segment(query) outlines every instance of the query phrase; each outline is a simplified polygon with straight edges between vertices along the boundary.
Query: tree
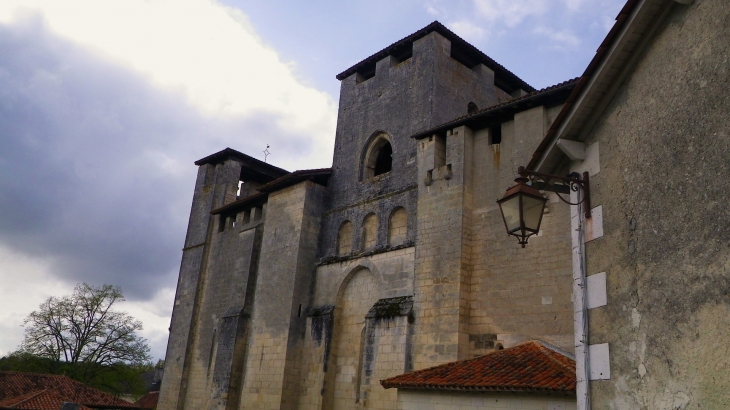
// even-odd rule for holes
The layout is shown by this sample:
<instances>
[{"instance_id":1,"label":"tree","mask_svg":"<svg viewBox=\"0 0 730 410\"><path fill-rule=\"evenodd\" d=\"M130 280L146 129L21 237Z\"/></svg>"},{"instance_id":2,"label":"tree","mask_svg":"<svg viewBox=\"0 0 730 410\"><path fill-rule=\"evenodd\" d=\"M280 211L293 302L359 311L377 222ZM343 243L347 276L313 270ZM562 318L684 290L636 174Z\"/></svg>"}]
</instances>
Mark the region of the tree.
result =
<instances>
[{"instance_id":1,"label":"tree","mask_svg":"<svg viewBox=\"0 0 730 410\"><path fill-rule=\"evenodd\" d=\"M135 331L142 330L142 323L125 313L112 310L113 305L117 302L125 300L119 287L108 285L95 287L85 283L76 285L72 294L61 297L50 297L24 320L25 336L20 348L20 352L56 361L82 365L90 371L118 364L142 365L150 361L149 348L145 339L137 335Z\"/></svg>"}]
</instances>

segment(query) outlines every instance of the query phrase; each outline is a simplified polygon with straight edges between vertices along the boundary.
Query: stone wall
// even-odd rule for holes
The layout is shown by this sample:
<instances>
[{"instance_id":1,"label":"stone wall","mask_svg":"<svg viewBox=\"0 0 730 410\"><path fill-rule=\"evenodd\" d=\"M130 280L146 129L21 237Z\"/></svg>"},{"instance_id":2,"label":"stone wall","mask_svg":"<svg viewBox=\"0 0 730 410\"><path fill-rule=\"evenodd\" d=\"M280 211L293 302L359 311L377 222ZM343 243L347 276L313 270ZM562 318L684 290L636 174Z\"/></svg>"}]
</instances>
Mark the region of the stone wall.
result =
<instances>
[{"instance_id":1,"label":"stone wall","mask_svg":"<svg viewBox=\"0 0 730 410\"><path fill-rule=\"evenodd\" d=\"M416 253L415 312L416 322L415 366L419 368L480 355L501 347L509 347L524 340L534 338L545 340L568 351L574 351L571 289L572 281L569 207L551 192L540 232L523 250L514 238L507 236L496 201L513 182L518 165L524 165L561 108L541 106L515 114L514 119L501 124L501 143L491 144L491 127L473 131L464 126L454 129L444 137L437 135L419 141L419 193Z\"/></svg>"},{"instance_id":2,"label":"stone wall","mask_svg":"<svg viewBox=\"0 0 730 410\"><path fill-rule=\"evenodd\" d=\"M210 239L214 229L216 218L209 213L235 197L241 168L240 162L229 160L223 163L203 165L199 167L177 288L170 329L170 337L166 357L166 375L162 383L160 401L161 408L176 408L187 402L187 397L193 397L198 406L204 404L208 365L210 358L213 329L201 330L201 326L208 326L210 322L200 320L202 314L223 314L227 308L235 304L242 305L240 300L231 300L229 306L225 297L219 300L224 305L211 308L216 312L205 309L205 313L200 309L209 296L203 288L205 283L210 283L209 272L215 277L216 273L215 269L209 270L208 262L211 251ZM218 274L228 274L235 278L238 272L218 272ZM246 264L239 260L231 263L238 263L240 267ZM215 287L217 282L214 277L213 282Z\"/></svg>"},{"instance_id":3,"label":"stone wall","mask_svg":"<svg viewBox=\"0 0 730 410\"><path fill-rule=\"evenodd\" d=\"M368 319L369 312L379 300L408 297L413 294L414 248L409 247L344 261L322 264L317 268L313 302L314 307L309 309L305 337L306 358L302 366L303 393L298 405L305 409L329 409L352 408L370 403L370 408L388 402L394 409L395 397L392 392L383 390L378 380L403 372L408 368L409 354L407 337L412 331L407 313L392 314L386 318L374 314Z\"/></svg>"},{"instance_id":4,"label":"stone wall","mask_svg":"<svg viewBox=\"0 0 730 410\"><path fill-rule=\"evenodd\" d=\"M586 243L587 275L606 273L608 305L589 310L589 344L608 343L610 354L610 379L591 381L590 394L593 409L634 408L678 409L730 407L730 392L727 371L730 366L730 300L730 215L729 210L730 136L728 114L730 110L730 7L725 0L696 0L691 7L674 3L671 13L618 90L590 133L588 143L599 143L600 172L591 176L591 204L603 208L603 237Z\"/></svg>"},{"instance_id":5,"label":"stone wall","mask_svg":"<svg viewBox=\"0 0 730 410\"><path fill-rule=\"evenodd\" d=\"M501 143L497 146L490 144L490 129L483 129L474 133L474 166L475 184L474 189L471 239L473 256L472 271L469 281L469 357L482 354L498 346L508 347L530 338L542 339L569 352L574 351L572 309L572 279L569 205L559 200L556 193L545 193L549 199L539 235L531 238L524 249L519 246L516 239L506 234L502 217L496 202L514 182L517 167L528 162L530 152L537 146L562 106L546 108L541 106L516 114L513 120L501 124Z\"/></svg>"},{"instance_id":6,"label":"stone wall","mask_svg":"<svg viewBox=\"0 0 730 410\"><path fill-rule=\"evenodd\" d=\"M307 320L304 310L309 305L314 271L317 239L319 235L325 187L306 181L270 194L268 202L265 223L266 229L262 238L261 258L252 318L252 327L244 373L244 383L241 402L246 408L269 409L295 409L303 387L301 376L304 341Z\"/></svg>"}]
</instances>

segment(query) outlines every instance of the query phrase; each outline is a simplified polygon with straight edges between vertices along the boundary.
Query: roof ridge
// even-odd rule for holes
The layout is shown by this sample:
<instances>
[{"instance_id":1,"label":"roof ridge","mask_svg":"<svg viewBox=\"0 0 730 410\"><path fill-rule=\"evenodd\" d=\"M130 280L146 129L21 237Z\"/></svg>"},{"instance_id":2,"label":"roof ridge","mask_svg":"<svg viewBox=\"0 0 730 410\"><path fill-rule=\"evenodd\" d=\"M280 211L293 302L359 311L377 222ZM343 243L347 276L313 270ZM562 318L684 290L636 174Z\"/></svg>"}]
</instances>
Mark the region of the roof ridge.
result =
<instances>
[{"instance_id":1,"label":"roof ridge","mask_svg":"<svg viewBox=\"0 0 730 410\"><path fill-rule=\"evenodd\" d=\"M567 359L571 359L570 358L558 352L547 347L537 340L532 340L537 346L541 354L545 356L552 362L556 364L565 370L571 372L575 370L571 368L567 364L560 361L553 355L557 354Z\"/></svg>"},{"instance_id":2,"label":"roof ridge","mask_svg":"<svg viewBox=\"0 0 730 410\"><path fill-rule=\"evenodd\" d=\"M464 115L424 130L419 131L411 135L411 138L419 138L431 132L435 132L444 127L449 127L454 126L462 121L467 121L473 119L482 115L498 109L502 109L511 105L520 103L529 99L539 97L545 94L564 88L572 87L578 84L580 77L575 78L564 81L527 94L486 107L475 112Z\"/></svg>"},{"instance_id":3,"label":"roof ridge","mask_svg":"<svg viewBox=\"0 0 730 410\"><path fill-rule=\"evenodd\" d=\"M498 71L506 76L515 88L520 88L530 92L535 91L535 88L522 79L472 44L462 38L437 20L418 30L396 41L365 58L335 76L339 80L343 80L359 70L366 64L376 62L372 60L383 58L396 48L424 37L434 31L438 32L453 43L452 38L462 45L472 49L484 63L486 61L487 65L494 71Z\"/></svg>"},{"instance_id":4,"label":"roof ridge","mask_svg":"<svg viewBox=\"0 0 730 410\"><path fill-rule=\"evenodd\" d=\"M20 398L20 401L14 402L10 402L7 407L14 407L29 401L34 398L47 391L48 387L40 390L35 390L30 392L6 399L6 400L10 401L11 400ZM28 396L24 398L24 396Z\"/></svg>"}]
</instances>

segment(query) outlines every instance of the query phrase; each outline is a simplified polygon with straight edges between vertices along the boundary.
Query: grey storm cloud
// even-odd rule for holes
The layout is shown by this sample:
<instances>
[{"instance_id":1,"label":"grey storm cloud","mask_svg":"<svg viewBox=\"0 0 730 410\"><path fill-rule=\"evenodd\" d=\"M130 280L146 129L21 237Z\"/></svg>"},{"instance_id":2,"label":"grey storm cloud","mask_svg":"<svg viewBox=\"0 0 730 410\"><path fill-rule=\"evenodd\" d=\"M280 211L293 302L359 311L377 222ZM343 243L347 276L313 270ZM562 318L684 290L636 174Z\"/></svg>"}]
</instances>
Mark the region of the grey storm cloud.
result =
<instances>
[{"instance_id":1,"label":"grey storm cloud","mask_svg":"<svg viewBox=\"0 0 730 410\"><path fill-rule=\"evenodd\" d=\"M185 102L184 96L173 91L163 91L151 85L145 77L107 61L71 43L50 34L40 19L31 19L21 24L0 25L0 243L13 251L50 262L55 276L69 282L108 283L121 286L130 300L147 299L159 288L174 286L181 253L196 171L193 161L228 146L258 156L267 143L279 147L277 165L288 168L283 158L307 152L311 147L305 135L293 135L277 128L274 114L260 113L225 119L206 117Z\"/></svg>"}]
</instances>

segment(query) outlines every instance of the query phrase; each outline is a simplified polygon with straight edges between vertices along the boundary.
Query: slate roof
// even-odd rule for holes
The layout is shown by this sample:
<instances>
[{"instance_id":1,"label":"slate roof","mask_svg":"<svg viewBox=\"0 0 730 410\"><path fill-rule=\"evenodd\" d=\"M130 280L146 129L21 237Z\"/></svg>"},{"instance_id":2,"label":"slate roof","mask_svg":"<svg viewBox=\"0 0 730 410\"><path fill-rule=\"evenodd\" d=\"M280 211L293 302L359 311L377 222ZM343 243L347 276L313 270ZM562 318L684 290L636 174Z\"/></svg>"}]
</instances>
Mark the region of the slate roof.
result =
<instances>
[{"instance_id":1,"label":"slate roof","mask_svg":"<svg viewBox=\"0 0 730 410\"><path fill-rule=\"evenodd\" d=\"M576 387L575 361L537 341L529 341L513 347L468 360L449 363L400 375L380 381L384 388L431 390L491 391L544 393L574 395Z\"/></svg>"},{"instance_id":2,"label":"slate roof","mask_svg":"<svg viewBox=\"0 0 730 410\"><path fill-rule=\"evenodd\" d=\"M462 125L467 125L473 128L477 128L491 120L499 122L504 121L504 116L512 117L515 113L541 105L546 105L551 102L557 104L563 103L571 93L578 83L579 78L574 78L565 81L492 106L487 107L476 112L467 114L426 130L421 131L411 136L411 138L418 139L424 138Z\"/></svg>"},{"instance_id":3,"label":"slate roof","mask_svg":"<svg viewBox=\"0 0 730 410\"><path fill-rule=\"evenodd\" d=\"M450 41L452 57L462 61L470 67L480 62L494 71L496 84L509 93L519 88L531 93L535 89L510 71L447 28L437 20L427 26L404 38L392 44L349 68L336 76L337 80L343 80L358 71L370 69L376 62L389 55L397 54L405 47L435 31Z\"/></svg>"},{"instance_id":4,"label":"slate roof","mask_svg":"<svg viewBox=\"0 0 730 410\"><path fill-rule=\"evenodd\" d=\"M327 186L329 178L332 172L332 168L324 168L320 169L297 170L259 187L257 191L264 192L273 192L296 184L305 180L310 180L320 185Z\"/></svg>"},{"instance_id":5,"label":"slate roof","mask_svg":"<svg viewBox=\"0 0 730 410\"><path fill-rule=\"evenodd\" d=\"M195 165L199 166L207 164L216 164L221 163L229 159L234 159L242 163L241 176L242 180L254 180L264 184L272 181L290 173L288 171L257 159L231 148L226 148L222 150L207 156L195 162Z\"/></svg>"},{"instance_id":6,"label":"slate roof","mask_svg":"<svg viewBox=\"0 0 730 410\"><path fill-rule=\"evenodd\" d=\"M84 410L92 408L97 409L119 409L138 408L136 405L99 390L92 388L65 376L16 372L0 371L0 409L58 410L63 402L71 402L80 404Z\"/></svg>"}]
</instances>

